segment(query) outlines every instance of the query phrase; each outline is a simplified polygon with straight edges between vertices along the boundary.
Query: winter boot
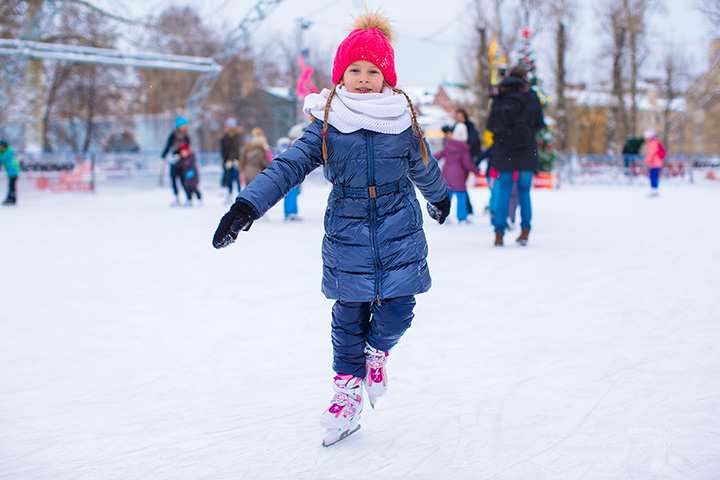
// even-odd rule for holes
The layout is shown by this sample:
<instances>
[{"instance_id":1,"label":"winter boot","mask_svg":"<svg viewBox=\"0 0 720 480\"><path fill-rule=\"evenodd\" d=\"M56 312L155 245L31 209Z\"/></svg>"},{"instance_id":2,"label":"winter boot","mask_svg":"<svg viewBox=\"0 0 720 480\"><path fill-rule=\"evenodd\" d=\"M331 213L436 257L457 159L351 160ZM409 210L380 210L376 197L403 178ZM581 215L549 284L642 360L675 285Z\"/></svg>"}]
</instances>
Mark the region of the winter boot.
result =
<instances>
[{"instance_id":1,"label":"winter boot","mask_svg":"<svg viewBox=\"0 0 720 480\"><path fill-rule=\"evenodd\" d=\"M500 247L504 246L504 234L501 232L497 232L496 230L495 235L494 247Z\"/></svg>"},{"instance_id":2,"label":"winter boot","mask_svg":"<svg viewBox=\"0 0 720 480\"><path fill-rule=\"evenodd\" d=\"M377 398L383 395L387 388L388 381L386 368L385 366L389 353L374 348L367 344L365 349L366 369L366 375L364 381L365 389L368 395L368 399L372 408L374 408Z\"/></svg>"},{"instance_id":3,"label":"winter boot","mask_svg":"<svg viewBox=\"0 0 720 480\"><path fill-rule=\"evenodd\" d=\"M330 405L323 413L321 417L321 423L327 430L326 435L322 443L326 447L334 444L360 429L359 422L363 407L362 384L363 379L347 374L343 375L339 374L334 377L334 387L335 393L331 400Z\"/></svg>"},{"instance_id":4,"label":"winter boot","mask_svg":"<svg viewBox=\"0 0 720 480\"><path fill-rule=\"evenodd\" d=\"M522 228L520 236L516 239L517 243L521 245L522 246L527 246L528 243L530 230L526 228Z\"/></svg>"},{"instance_id":5,"label":"winter boot","mask_svg":"<svg viewBox=\"0 0 720 480\"><path fill-rule=\"evenodd\" d=\"M178 207L181 205L179 200L177 196L175 196L173 201L171 202L170 206L173 207Z\"/></svg>"},{"instance_id":6,"label":"winter boot","mask_svg":"<svg viewBox=\"0 0 720 480\"><path fill-rule=\"evenodd\" d=\"M14 196L10 196L6 198L2 203L3 206L12 206L16 205L16 199Z\"/></svg>"}]
</instances>

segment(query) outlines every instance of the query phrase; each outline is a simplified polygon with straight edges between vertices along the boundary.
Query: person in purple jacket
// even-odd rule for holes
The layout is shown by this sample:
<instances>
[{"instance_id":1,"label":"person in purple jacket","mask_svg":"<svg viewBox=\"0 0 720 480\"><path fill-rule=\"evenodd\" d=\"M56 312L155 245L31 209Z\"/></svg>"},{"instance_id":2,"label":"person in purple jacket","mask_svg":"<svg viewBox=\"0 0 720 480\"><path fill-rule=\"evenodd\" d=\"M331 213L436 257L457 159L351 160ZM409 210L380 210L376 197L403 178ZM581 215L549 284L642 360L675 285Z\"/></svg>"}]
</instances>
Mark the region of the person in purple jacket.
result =
<instances>
[{"instance_id":1,"label":"person in purple jacket","mask_svg":"<svg viewBox=\"0 0 720 480\"><path fill-rule=\"evenodd\" d=\"M470 150L467 140L467 130L458 128L454 129L448 126L444 126L443 131L445 134L445 147L434 155L437 160L444 159L444 164L442 170L442 174L449 187L451 197L456 197L457 201L457 218L460 223L466 223L469 212L468 207L467 179L470 172L479 175L478 169L471 159Z\"/></svg>"}]
</instances>

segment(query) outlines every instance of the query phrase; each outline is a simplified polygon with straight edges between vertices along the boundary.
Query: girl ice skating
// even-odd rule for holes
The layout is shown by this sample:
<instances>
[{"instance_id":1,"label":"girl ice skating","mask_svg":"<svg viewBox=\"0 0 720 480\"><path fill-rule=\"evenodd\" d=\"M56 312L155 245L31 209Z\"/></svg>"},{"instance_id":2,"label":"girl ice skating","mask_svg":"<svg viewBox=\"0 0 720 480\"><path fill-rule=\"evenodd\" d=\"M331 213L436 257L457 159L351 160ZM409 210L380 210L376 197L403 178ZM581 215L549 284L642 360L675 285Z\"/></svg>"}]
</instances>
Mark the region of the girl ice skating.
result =
<instances>
[{"instance_id":1,"label":"girl ice skating","mask_svg":"<svg viewBox=\"0 0 720 480\"><path fill-rule=\"evenodd\" d=\"M198 202L202 202L202 196L199 190L199 171L195 155L192 152L188 144L183 144L179 150L180 159L178 162L182 181L182 185L185 191L187 198L186 206L192 206L192 202L193 196L197 198Z\"/></svg>"},{"instance_id":2,"label":"girl ice skating","mask_svg":"<svg viewBox=\"0 0 720 480\"><path fill-rule=\"evenodd\" d=\"M426 259L428 249L422 226L422 216L415 192L416 185L428 202L427 209L432 218L443 224L448 214L450 203L447 186L416 122L414 109L408 97L397 87L391 29L386 19L371 13L357 19L353 30L338 47L332 71L333 88L307 97L303 109L315 119L293 146L281 154L242 191L228 213L222 218L213 239L215 248L226 247L314 169L324 163L324 176L333 184L325 216L325 234L323 242L323 294L336 301L332 310L332 341L334 357L334 395L321 417L327 433L322 445L329 446L357 431L363 407L363 387L372 406L387 387L386 363L390 351L412 322L416 295L430 290L431 281Z\"/></svg>"}]
</instances>

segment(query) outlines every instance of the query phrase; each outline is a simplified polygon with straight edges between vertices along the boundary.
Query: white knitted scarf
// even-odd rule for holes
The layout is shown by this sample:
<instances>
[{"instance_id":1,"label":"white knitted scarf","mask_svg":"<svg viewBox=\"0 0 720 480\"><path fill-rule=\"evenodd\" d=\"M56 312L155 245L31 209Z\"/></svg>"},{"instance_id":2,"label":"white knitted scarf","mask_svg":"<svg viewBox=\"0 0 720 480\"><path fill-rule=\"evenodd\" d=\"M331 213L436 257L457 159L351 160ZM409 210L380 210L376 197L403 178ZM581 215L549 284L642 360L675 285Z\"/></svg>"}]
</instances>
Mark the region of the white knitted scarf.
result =
<instances>
[{"instance_id":1,"label":"white knitted scarf","mask_svg":"<svg viewBox=\"0 0 720 480\"><path fill-rule=\"evenodd\" d=\"M381 93L370 93L360 94L348 92L344 87L340 86L337 90L330 107L328 122L342 133L350 133L363 129L386 134L397 134L401 133L411 126L412 120L408 103L404 95L395 93L392 89L385 87ZM308 95L305 99L303 112L321 120L324 120L324 109L331 91L325 88L321 93Z\"/></svg>"}]
</instances>

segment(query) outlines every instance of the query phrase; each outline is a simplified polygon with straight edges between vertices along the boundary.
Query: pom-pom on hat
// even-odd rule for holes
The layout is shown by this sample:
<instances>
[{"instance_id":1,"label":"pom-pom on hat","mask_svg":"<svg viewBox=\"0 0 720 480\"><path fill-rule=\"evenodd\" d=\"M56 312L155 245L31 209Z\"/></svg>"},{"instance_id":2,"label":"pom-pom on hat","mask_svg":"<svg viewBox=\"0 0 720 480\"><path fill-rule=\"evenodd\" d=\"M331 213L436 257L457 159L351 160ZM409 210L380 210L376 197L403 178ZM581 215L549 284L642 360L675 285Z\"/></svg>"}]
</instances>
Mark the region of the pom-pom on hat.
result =
<instances>
[{"instance_id":1,"label":"pom-pom on hat","mask_svg":"<svg viewBox=\"0 0 720 480\"><path fill-rule=\"evenodd\" d=\"M383 74L385 82L393 88L397 85L397 76L394 61L394 50L392 46L393 33L388 19L379 13L368 13L357 18L353 25L353 30L339 45L335 56L332 73L332 82L336 85L340 83L347 68L353 63L359 61L367 61L377 66Z\"/></svg>"}]
</instances>

